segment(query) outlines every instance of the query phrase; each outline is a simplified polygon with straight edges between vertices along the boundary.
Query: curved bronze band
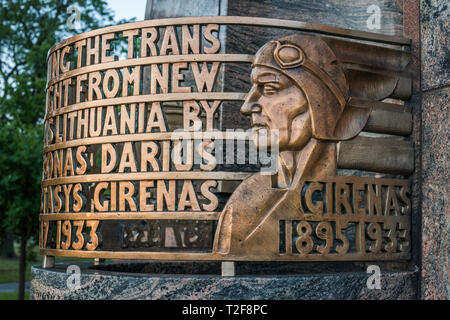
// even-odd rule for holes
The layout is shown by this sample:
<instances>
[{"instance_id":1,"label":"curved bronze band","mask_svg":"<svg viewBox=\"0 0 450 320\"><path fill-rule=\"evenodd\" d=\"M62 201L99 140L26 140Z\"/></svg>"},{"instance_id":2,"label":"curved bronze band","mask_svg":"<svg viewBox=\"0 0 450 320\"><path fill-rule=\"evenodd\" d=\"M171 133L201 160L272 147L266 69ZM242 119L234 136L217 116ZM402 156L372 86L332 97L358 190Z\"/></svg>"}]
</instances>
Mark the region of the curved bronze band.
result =
<instances>
[{"instance_id":1,"label":"curved bronze band","mask_svg":"<svg viewBox=\"0 0 450 320\"><path fill-rule=\"evenodd\" d=\"M98 71L103 71L114 68L132 67L146 65L167 63L188 62L217 62L240 63L252 63L254 59L254 55L242 54L192 54L190 55L171 55L147 57L122 60L113 62L101 63L97 64L74 69L64 73L60 74L54 78L50 79L47 83L46 89L55 83L66 79L72 77L83 74Z\"/></svg>"},{"instance_id":2,"label":"curved bronze band","mask_svg":"<svg viewBox=\"0 0 450 320\"><path fill-rule=\"evenodd\" d=\"M194 92L192 93L178 93L154 94L122 97L106 99L102 99L83 102L56 109L52 112L47 114L45 117L46 121L51 117L74 111L96 107L113 105L117 105L133 103L145 103L149 102L172 101L201 100L219 100L240 101L245 99L246 93L230 92Z\"/></svg>"},{"instance_id":3,"label":"curved bronze band","mask_svg":"<svg viewBox=\"0 0 450 320\"><path fill-rule=\"evenodd\" d=\"M81 250L47 249L40 248L40 254L44 255L68 257L91 258L120 259L132 259L171 260L187 260L191 261L193 260L206 261L210 260L229 261L362 261L385 260L406 260L410 259L410 252L386 253L367 253L363 254L357 253L349 253L340 255L332 253L326 254L314 254L302 256L296 255L280 255L269 258L265 257L248 255L249 256L234 256L232 255L226 256L218 254L193 252L174 252L128 251L103 251L97 250L93 251Z\"/></svg>"},{"instance_id":4,"label":"curved bronze band","mask_svg":"<svg viewBox=\"0 0 450 320\"><path fill-rule=\"evenodd\" d=\"M172 171L167 172L163 171L154 171L152 172L124 173L106 174L95 174L75 176L71 176L42 180L42 187L50 186L59 184L82 183L113 181L134 181L154 179L180 180L207 180L211 179L224 180L232 180L236 181L243 180L252 175L251 173L241 172L231 172L209 171L196 172L194 171L178 172Z\"/></svg>"},{"instance_id":5,"label":"curved bronze band","mask_svg":"<svg viewBox=\"0 0 450 320\"><path fill-rule=\"evenodd\" d=\"M66 148L67 148L97 144L145 141L171 141L181 139L190 139L194 140L207 139L224 139L245 140L249 139L248 135L241 135L233 132L209 131L202 132L198 137L195 132L186 132L181 133L177 132L154 132L131 134L121 134L105 136L91 137L71 140L48 145L44 147L44 153Z\"/></svg>"},{"instance_id":6,"label":"curved bronze band","mask_svg":"<svg viewBox=\"0 0 450 320\"><path fill-rule=\"evenodd\" d=\"M48 56L56 50L64 46L69 45L77 41L98 35L140 28L155 27L162 27L170 25L201 24L240 25L278 28L313 32L322 34L375 42L389 44L404 46L411 46L411 40L403 37L380 34L362 31L351 30L347 29L305 22L289 20L254 17L230 16L204 16L200 17L193 17L173 18L141 21L108 27L90 31L69 38L61 42L50 49Z\"/></svg>"},{"instance_id":7,"label":"curved bronze band","mask_svg":"<svg viewBox=\"0 0 450 320\"><path fill-rule=\"evenodd\" d=\"M137 212L90 212L66 213L40 214L39 219L41 221L75 220L118 220L116 219L125 220L151 220L166 219L189 220L217 220L220 212L192 211L176 211L172 212L166 211L157 211L147 212L139 211Z\"/></svg>"}]
</instances>

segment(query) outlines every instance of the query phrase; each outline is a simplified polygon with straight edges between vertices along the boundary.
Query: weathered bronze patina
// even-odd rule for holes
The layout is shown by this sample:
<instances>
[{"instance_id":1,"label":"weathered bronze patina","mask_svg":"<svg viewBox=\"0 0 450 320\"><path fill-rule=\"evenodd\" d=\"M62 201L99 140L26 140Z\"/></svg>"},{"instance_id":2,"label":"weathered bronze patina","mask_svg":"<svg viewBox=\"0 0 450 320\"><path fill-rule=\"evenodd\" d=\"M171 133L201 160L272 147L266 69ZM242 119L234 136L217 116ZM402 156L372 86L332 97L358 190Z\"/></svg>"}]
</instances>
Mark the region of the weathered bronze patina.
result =
<instances>
[{"instance_id":1,"label":"weathered bronze patina","mask_svg":"<svg viewBox=\"0 0 450 320\"><path fill-rule=\"evenodd\" d=\"M202 17L144 21L87 32L58 44L50 51L42 195L40 250L43 255L122 259L300 261L409 259L410 253L411 206L408 180L397 177L410 175L414 168L412 145L404 138L411 134L411 110L399 101L409 98L411 82L407 69L410 56L406 39L292 21L238 17ZM219 154L218 139L227 137L221 130L218 116L223 100L243 101L241 113L248 115L257 138L272 129L278 132L278 141L254 139L259 150L278 145L278 171L274 174L220 171L213 158ZM255 54L228 54L223 52L219 37L220 25L237 24L292 29L292 35L270 41ZM224 63L252 63L251 92L222 92L219 75ZM173 132L180 128L191 137L201 132L201 143L187 142L186 146ZM360 176L340 176L337 169L357 169ZM395 179L374 177L374 173L395 174ZM195 150L203 156L201 163L192 163ZM127 57L119 57L120 48L127 48ZM223 157L232 150L224 149Z\"/></svg>"}]
</instances>

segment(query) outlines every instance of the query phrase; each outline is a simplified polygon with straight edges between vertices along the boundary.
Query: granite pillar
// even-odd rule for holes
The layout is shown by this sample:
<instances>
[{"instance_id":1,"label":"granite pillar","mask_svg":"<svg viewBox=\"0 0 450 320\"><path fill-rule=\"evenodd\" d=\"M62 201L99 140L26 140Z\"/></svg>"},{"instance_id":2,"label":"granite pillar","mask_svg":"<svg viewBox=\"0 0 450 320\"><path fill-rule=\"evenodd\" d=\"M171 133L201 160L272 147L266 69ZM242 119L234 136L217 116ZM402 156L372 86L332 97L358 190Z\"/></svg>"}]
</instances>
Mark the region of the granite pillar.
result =
<instances>
[{"instance_id":1,"label":"granite pillar","mask_svg":"<svg viewBox=\"0 0 450 320\"><path fill-rule=\"evenodd\" d=\"M450 10L448 1L442 0L421 0L420 5L421 73L421 93L422 97L421 124L421 155L422 159L421 168L422 183L421 188L422 235L421 258L421 299L450 299L449 262L450 240L449 236L450 228L449 187L449 134L448 123L449 119L450 73L449 66L450 60L448 31L450 24Z\"/></svg>"}]
</instances>

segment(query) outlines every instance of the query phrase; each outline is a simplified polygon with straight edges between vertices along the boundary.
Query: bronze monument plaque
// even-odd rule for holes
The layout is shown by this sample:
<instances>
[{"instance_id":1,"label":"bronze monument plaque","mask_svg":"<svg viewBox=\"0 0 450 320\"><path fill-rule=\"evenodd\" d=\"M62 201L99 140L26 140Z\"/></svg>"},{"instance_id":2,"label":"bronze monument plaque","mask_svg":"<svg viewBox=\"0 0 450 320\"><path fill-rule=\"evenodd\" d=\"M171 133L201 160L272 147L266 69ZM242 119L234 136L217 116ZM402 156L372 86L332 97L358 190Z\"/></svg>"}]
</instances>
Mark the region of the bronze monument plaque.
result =
<instances>
[{"instance_id":1,"label":"bronze monument plaque","mask_svg":"<svg viewBox=\"0 0 450 320\"><path fill-rule=\"evenodd\" d=\"M40 224L40 251L42 255L127 259L253 261L325 261L410 259L411 206L408 176L414 170L412 146L407 137L411 134L411 111L402 102L411 95L409 39L293 21L244 17L195 17L144 21L95 30L68 39L53 47L48 56L47 105ZM225 53L220 34L228 24L289 30L290 34L269 41L255 53L241 54ZM224 65L247 64L251 67L250 92L223 92ZM221 131L221 115L224 101L242 101L241 112L249 117L251 130Z\"/></svg>"}]
</instances>

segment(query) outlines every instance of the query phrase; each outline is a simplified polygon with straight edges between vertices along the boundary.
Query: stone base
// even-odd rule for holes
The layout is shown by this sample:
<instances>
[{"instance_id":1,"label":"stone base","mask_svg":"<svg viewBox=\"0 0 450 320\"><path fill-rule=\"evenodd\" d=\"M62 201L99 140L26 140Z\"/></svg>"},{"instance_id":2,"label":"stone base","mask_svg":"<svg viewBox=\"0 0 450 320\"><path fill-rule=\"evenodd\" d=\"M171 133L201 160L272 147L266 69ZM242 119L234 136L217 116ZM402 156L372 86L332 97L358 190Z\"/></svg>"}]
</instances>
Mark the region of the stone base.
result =
<instances>
[{"instance_id":1,"label":"stone base","mask_svg":"<svg viewBox=\"0 0 450 320\"><path fill-rule=\"evenodd\" d=\"M324 274L296 274L272 275L252 274L255 269L251 264L238 266L236 277L220 277L220 262L173 262L111 263L95 266L89 262L74 262L72 263L57 263L54 269L44 269L40 266L32 266L31 299L42 300L53 299L98 300L120 299L133 300L153 299L172 300L198 299L202 300L267 299L281 300L342 299L416 299L417 273L412 271L392 272L381 273L381 290L367 288L366 282L370 275L364 272ZM67 283L72 283L66 270L72 264L79 265L81 273L79 289L70 289Z\"/></svg>"}]
</instances>

